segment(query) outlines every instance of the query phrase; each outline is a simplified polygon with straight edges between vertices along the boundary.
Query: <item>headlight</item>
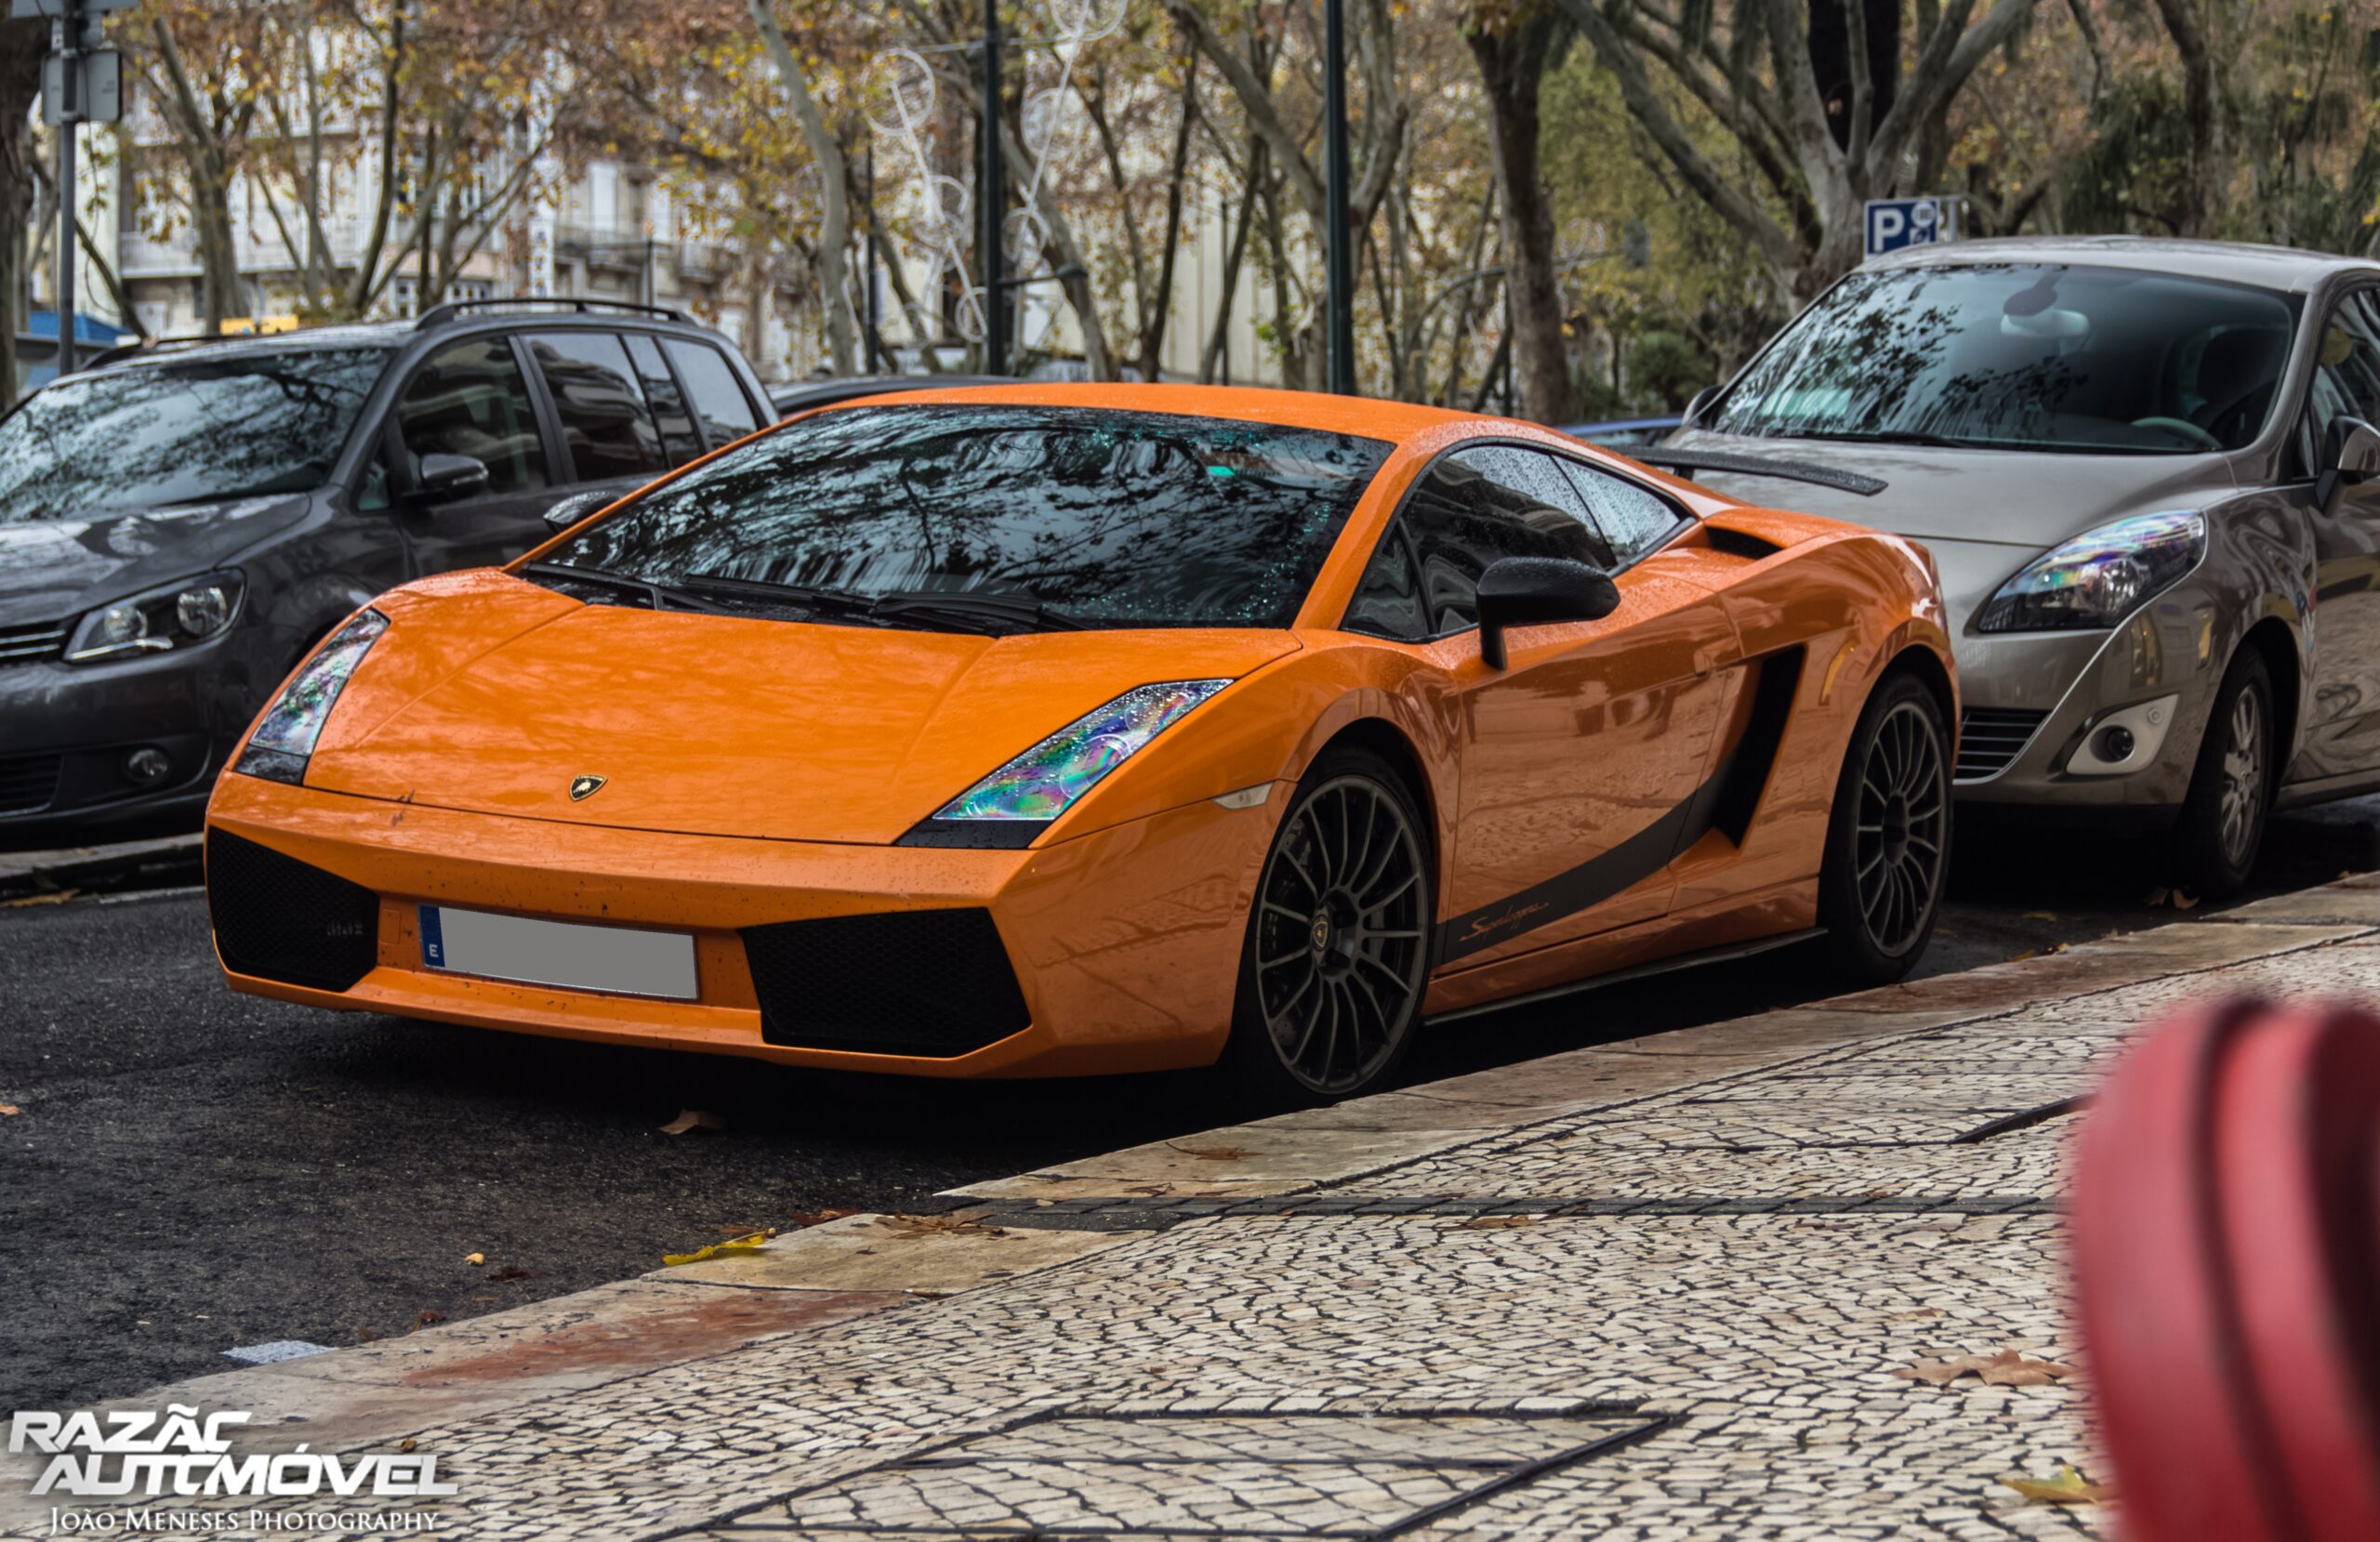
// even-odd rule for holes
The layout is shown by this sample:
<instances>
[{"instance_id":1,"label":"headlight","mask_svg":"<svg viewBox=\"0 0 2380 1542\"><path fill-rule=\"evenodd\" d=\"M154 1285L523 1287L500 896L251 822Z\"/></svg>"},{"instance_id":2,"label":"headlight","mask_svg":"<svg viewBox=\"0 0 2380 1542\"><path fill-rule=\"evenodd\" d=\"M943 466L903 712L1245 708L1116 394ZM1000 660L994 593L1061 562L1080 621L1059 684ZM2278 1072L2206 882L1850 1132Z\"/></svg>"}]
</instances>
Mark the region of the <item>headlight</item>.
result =
<instances>
[{"instance_id":1,"label":"headlight","mask_svg":"<svg viewBox=\"0 0 2380 1542\"><path fill-rule=\"evenodd\" d=\"M2205 548L2205 526L2200 513L2187 510L2131 516L2091 530L2049 550L2008 580L1984 607L1976 622L1979 631L1997 632L2112 627L2149 598L2171 586L2196 566Z\"/></svg>"},{"instance_id":2,"label":"headlight","mask_svg":"<svg viewBox=\"0 0 2380 1542\"><path fill-rule=\"evenodd\" d=\"M1130 691L1036 745L952 800L906 838L909 844L1024 846L1108 773L1190 710L1232 682L1226 679L1153 683Z\"/></svg>"},{"instance_id":3,"label":"headlight","mask_svg":"<svg viewBox=\"0 0 2380 1542\"><path fill-rule=\"evenodd\" d=\"M310 658L264 714L236 763L235 770L245 774L300 785L317 740L348 679L390 624L383 614L368 608L347 622Z\"/></svg>"},{"instance_id":4,"label":"headlight","mask_svg":"<svg viewBox=\"0 0 2380 1542\"><path fill-rule=\"evenodd\" d=\"M89 662L142 652L165 651L208 640L228 629L238 613L245 585L240 573L228 571L210 573L138 595L83 615L70 638L64 656L69 662Z\"/></svg>"}]
</instances>

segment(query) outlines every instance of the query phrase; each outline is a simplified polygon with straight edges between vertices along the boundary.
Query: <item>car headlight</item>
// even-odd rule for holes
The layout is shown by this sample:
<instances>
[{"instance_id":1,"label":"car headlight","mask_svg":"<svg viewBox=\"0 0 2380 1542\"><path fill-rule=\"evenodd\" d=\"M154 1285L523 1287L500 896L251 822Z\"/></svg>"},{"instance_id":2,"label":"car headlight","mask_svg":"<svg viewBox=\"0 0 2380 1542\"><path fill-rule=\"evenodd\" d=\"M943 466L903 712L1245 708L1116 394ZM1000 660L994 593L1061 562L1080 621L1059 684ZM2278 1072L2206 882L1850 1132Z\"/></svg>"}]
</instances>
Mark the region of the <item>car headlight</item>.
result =
<instances>
[{"instance_id":1,"label":"car headlight","mask_svg":"<svg viewBox=\"0 0 2380 1542\"><path fill-rule=\"evenodd\" d=\"M905 844L1022 847L1112 771L1185 714L1232 682L1214 679L1157 683L1135 688L1061 729L974 784L905 837Z\"/></svg>"},{"instance_id":2,"label":"car headlight","mask_svg":"<svg viewBox=\"0 0 2380 1542\"><path fill-rule=\"evenodd\" d=\"M237 617L245 586L239 572L215 572L137 595L83 615L70 638L63 656L68 662L83 663L189 646L220 636Z\"/></svg>"},{"instance_id":3,"label":"car headlight","mask_svg":"<svg viewBox=\"0 0 2380 1542\"><path fill-rule=\"evenodd\" d=\"M2205 548L2205 524L2199 512L2186 510L2130 516L2096 528L2046 551L2007 581L1983 608L1976 623L1979 631L1999 632L2113 627L2144 601L2174 584L2197 565Z\"/></svg>"},{"instance_id":4,"label":"car headlight","mask_svg":"<svg viewBox=\"0 0 2380 1542\"><path fill-rule=\"evenodd\" d=\"M348 621L325 641L291 679L259 720L234 767L242 773L299 785L320 734L348 679L389 625L387 617L368 608Z\"/></svg>"}]
</instances>

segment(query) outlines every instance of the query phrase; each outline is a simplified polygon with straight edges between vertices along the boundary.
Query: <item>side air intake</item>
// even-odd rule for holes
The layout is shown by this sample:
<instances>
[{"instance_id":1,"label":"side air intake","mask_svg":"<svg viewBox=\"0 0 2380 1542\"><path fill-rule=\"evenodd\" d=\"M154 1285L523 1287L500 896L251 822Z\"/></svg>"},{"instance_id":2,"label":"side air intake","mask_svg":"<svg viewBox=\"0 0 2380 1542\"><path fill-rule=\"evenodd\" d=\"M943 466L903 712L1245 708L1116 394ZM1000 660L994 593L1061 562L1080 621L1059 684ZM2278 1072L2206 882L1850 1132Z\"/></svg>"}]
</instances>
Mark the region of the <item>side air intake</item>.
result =
<instances>
[{"instance_id":1,"label":"side air intake","mask_svg":"<svg viewBox=\"0 0 2380 1542\"><path fill-rule=\"evenodd\" d=\"M221 829L210 830L205 840L205 866L209 907L218 949L227 968L239 974L325 991L343 992L356 984L377 964L379 898L372 890Z\"/></svg>"},{"instance_id":2,"label":"side air intake","mask_svg":"<svg viewBox=\"0 0 2380 1542\"><path fill-rule=\"evenodd\" d=\"M776 1046L932 1058L959 1057L1027 1027L1029 1011L990 912L977 907L817 918L745 928L740 933L761 1011L764 1042Z\"/></svg>"}]
</instances>

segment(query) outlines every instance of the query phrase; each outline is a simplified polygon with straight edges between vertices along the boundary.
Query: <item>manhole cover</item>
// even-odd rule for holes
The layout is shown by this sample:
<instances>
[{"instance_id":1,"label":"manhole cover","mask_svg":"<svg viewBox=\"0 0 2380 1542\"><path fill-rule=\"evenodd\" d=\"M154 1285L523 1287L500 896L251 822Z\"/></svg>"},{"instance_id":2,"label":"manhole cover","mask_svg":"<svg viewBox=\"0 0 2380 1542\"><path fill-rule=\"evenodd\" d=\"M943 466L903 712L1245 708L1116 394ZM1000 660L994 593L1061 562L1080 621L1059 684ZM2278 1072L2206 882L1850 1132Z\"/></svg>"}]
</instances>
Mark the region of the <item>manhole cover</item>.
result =
<instances>
[{"instance_id":1,"label":"manhole cover","mask_svg":"<svg viewBox=\"0 0 2380 1542\"><path fill-rule=\"evenodd\" d=\"M1627 1409L1602 1408L1546 1415L1447 1413L1052 1415L856 1475L743 1519L743 1525L882 1536L1251 1537L1285 1535L1379 1539L1424 1525L1487 1496L1631 1442L1669 1422Z\"/></svg>"}]
</instances>

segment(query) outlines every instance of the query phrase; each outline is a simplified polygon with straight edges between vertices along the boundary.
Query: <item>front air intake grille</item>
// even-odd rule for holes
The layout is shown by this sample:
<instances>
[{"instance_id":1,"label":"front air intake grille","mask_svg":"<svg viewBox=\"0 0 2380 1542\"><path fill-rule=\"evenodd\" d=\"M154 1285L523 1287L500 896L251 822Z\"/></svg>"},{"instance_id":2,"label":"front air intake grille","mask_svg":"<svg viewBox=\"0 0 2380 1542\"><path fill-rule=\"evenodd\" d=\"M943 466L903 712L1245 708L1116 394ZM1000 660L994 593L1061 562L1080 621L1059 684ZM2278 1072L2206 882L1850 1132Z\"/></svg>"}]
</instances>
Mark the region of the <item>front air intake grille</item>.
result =
<instances>
[{"instance_id":1,"label":"front air intake grille","mask_svg":"<svg viewBox=\"0 0 2380 1542\"><path fill-rule=\"evenodd\" d=\"M0 626L0 665L36 661L58 656L62 651L67 637L67 625L64 621Z\"/></svg>"},{"instance_id":2,"label":"front air intake grille","mask_svg":"<svg viewBox=\"0 0 2380 1542\"><path fill-rule=\"evenodd\" d=\"M1954 777L1958 782L1990 778L2005 770L2030 742L2048 714L2043 710L1970 707L1963 715Z\"/></svg>"},{"instance_id":3,"label":"front air intake grille","mask_svg":"<svg viewBox=\"0 0 2380 1542\"><path fill-rule=\"evenodd\" d=\"M741 933L762 1017L764 1042L778 1046L935 1058L960 1056L1025 1028L1029 1015L1005 948L987 910L966 908L888 913L787 922L747 928Z\"/></svg>"},{"instance_id":4,"label":"front air intake grille","mask_svg":"<svg viewBox=\"0 0 2380 1542\"><path fill-rule=\"evenodd\" d=\"M51 755L0 759L0 815L36 811L48 807L55 798L62 764L62 756Z\"/></svg>"},{"instance_id":5,"label":"front air intake grille","mask_svg":"<svg viewBox=\"0 0 2380 1542\"><path fill-rule=\"evenodd\" d=\"M205 841L205 876L216 944L225 965L235 973L336 993L352 988L377 963L378 899L373 890L252 841L220 830L209 830Z\"/></svg>"}]
</instances>

